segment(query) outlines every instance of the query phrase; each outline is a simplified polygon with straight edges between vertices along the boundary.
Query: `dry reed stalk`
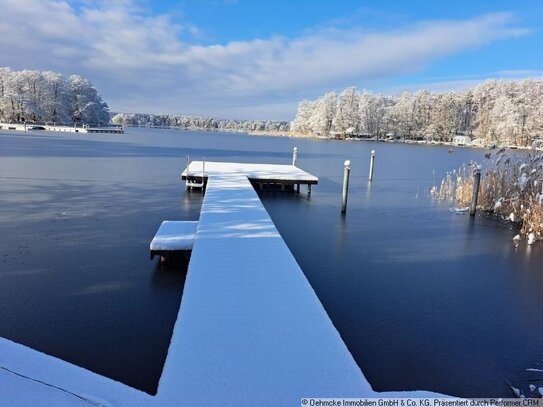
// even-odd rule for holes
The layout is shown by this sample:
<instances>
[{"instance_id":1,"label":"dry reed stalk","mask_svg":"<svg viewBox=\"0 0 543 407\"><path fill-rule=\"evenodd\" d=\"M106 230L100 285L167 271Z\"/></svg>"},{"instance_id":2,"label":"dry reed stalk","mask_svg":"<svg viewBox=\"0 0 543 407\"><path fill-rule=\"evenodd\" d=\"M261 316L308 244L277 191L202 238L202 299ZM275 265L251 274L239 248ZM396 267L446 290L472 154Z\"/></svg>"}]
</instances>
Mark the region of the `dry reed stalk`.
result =
<instances>
[{"instance_id":1,"label":"dry reed stalk","mask_svg":"<svg viewBox=\"0 0 543 407\"><path fill-rule=\"evenodd\" d=\"M478 200L478 209L489 212L520 225L520 235L527 236L534 235L528 240L543 240L543 154L509 157L501 149L496 156L496 159L485 162ZM447 174L446 178L442 181L440 187L432 190L432 196L438 199L452 201L457 208L470 205L473 188L473 170L477 164L473 162L461 166L458 170ZM486 158L491 156L487 153Z\"/></svg>"}]
</instances>

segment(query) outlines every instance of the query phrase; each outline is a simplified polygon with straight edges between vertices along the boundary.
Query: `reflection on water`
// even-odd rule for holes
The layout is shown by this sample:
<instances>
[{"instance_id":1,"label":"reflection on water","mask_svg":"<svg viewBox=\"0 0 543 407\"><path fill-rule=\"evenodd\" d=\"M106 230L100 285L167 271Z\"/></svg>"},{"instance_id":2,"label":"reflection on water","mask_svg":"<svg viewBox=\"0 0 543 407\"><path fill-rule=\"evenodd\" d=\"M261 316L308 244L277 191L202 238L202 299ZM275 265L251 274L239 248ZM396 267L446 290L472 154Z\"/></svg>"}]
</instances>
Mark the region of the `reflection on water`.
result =
<instances>
[{"instance_id":1,"label":"reflection on water","mask_svg":"<svg viewBox=\"0 0 543 407\"><path fill-rule=\"evenodd\" d=\"M429 200L426 189L448 172L464 162L483 159L484 150L457 149L450 155L447 147L277 138L130 128L125 135L16 134L0 132L0 306L3 311L0 335L85 367L151 393L155 392L180 304L188 259L183 258L162 267L149 259L149 243L162 220L197 220L202 197L200 192L185 193L180 177L187 155L218 161L289 163L293 146L298 146L298 166L320 177L310 196L303 187L300 194L271 191L258 192L264 204L369 382L378 391L424 389L464 396L511 396L506 382L525 388L543 375L525 369L543 366L543 326L539 323L543 309L542 245L514 247L511 239L517 232L490 219L449 213L447 205ZM340 214L343 161L352 160L349 199L346 216ZM373 183L366 180L371 149L377 151ZM231 233L268 233L259 225L248 225ZM243 210L242 202L233 210Z\"/></svg>"}]
</instances>

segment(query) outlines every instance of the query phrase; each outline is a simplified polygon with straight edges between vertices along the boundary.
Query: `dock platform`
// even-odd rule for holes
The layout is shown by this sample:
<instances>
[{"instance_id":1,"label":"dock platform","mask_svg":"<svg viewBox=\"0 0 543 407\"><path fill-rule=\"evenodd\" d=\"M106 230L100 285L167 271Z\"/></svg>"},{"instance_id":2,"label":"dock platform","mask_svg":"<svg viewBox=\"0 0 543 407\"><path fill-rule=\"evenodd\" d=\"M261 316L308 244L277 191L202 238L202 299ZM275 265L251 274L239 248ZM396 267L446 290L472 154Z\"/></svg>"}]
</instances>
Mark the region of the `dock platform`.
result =
<instances>
[{"instance_id":1,"label":"dock platform","mask_svg":"<svg viewBox=\"0 0 543 407\"><path fill-rule=\"evenodd\" d=\"M197 161L192 161L185 169L181 175L182 180L205 185L210 173L233 174L241 174L260 190L267 189L280 189L284 190L288 187L296 187L296 191L300 193L300 185L307 185L308 192L311 192L311 186L318 184L318 178L295 166L291 165L257 164L235 163L209 162Z\"/></svg>"}]
</instances>

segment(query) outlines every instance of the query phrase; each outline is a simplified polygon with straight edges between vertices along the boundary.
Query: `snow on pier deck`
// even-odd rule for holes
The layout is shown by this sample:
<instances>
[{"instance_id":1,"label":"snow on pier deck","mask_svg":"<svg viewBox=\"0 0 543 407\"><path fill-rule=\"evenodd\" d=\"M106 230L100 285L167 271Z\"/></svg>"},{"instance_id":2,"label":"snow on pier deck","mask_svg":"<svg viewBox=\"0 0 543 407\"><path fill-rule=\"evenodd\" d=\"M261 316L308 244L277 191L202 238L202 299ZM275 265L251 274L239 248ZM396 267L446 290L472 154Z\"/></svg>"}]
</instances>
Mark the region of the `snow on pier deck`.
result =
<instances>
[{"instance_id":1,"label":"snow on pier deck","mask_svg":"<svg viewBox=\"0 0 543 407\"><path fill-rule=\"evenodd\" d=\"M159 386L157 400L176 400L187 405L299 405L301 398L308 395L349 396L368 394L371 390L296 261L278 232L248 178L317 181L315 177L291 166L271 166L206 162L206 171L209 177L179 314Z\"/></svg>"},{"instance_id":2,"label":"snow on pier deck","mask_svg":"<svg viewBox=\"0 0 543 407\"><path fill-rule=\"evenodd\" d=\"M205 169L204 178L207 178L210 173L226 175L237 175L241 174L250 181L260 185L267 184L294 185L306 185L310 186L318 183L318 178L310 174L295 166L289 165L257 164L232 163L216 162L205 162L205 167L203 161L192 161L186 169L181 174L183 180L192 179L197 181L201 181L202 174Z\"/></svg>"},{"instance_id":3,"label":"snow on pier deck","mask_svg":"<svg viewBox=\"0 0 543 407\"><path fill-rule=\"evenodd\" d=\"M0 338L0 403L8 401L15 405L73 405L130 406L298 406L302 397L427 397L430 393L422 392L400 393L377 393L373 391L352 357L299 266L264 208L249 179L281 179L292 181L317 182L317 178L291 166L214 163L205 163L208 182L198 224L181 304L156 397L152 396L63 361Z\"/></svg>"}]
</instances>

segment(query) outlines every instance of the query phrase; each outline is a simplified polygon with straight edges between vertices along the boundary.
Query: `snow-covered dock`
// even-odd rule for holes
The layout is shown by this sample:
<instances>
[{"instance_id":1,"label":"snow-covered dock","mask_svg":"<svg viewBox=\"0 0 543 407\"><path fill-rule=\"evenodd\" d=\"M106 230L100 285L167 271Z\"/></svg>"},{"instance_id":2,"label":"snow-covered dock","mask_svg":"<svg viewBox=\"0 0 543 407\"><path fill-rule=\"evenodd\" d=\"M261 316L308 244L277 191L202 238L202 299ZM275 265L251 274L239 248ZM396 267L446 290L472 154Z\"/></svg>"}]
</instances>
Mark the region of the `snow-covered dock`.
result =
<instances>
[{"instance_id":1,"label":"snow-covered dock","mask_svg":"<svg viewBox=\"0 0 543 407\"><path fill-rule=\"evenodd\" d=\"M202 174L206 181L210 173L230 174L241 174L260 189L271 186L279 187L283 189L287 186L296 186L298 192L301 185L307 185L310 193L312 185L318 184L318 178L293 165L252 164L242 163L232 163L212 162L192 161L182 173L182 179L199 183L202 183Z\"/></svg>"},{"instance_id":2,"label":"snow-covered dock","mask_svg":"<svg viewBox=\"0 0 543 407\"><path fill-rule=\"evenodd\" d=\"M262 204L249 179L276 179L296 181L319 181L314 177L292 166L216 163L206 163L208 181L179 314L158 390L157 400L179 400L179 405L298 405L302 397L310 395L356 396L372 391ZM196 168L201 168L201 163L196 163Z\"/></svg>"},{"instance_id":3,"label":"snow-covered dock","mask_svg":"<svg viewBox=\"0 0 543 407\"><path fill-rule=\"evenodd\" d=\"M107 126L103 127L97 126L93 127L88 125L76 126L52 125L45 124L19 123L0 123L0 130L35 131L50 131L61 132L84 133L108 133L123 134L125 129L121 126Z\"/></svg>"},{"instance_id":4,"label":"snow-covered dock","mask_svg":"<svg viewBox=\"0 0 543 407\"><path fill-rule=\"evenodd\" d=\"M18 405L181 406L277 406L300 405L302 397L427 397L427 392L377 394L373 391L355 362L309 283L258 197L249 179L264 179L317 182L317 178L292 166L248 164L206 163L208 182L201 210L181 304L156 396L152 396L65 362L0 338L0 403L6 400Z\"/></svg>"},{"instance_id":5,"label":"snow-covered dock","mask_svg":"<svg viewBox=\"0 0 543 407\"><path fill-rule=\"evenodd\" d=\"M160 226L155 236L150 243L150 256L152 260L156 254L163 257L173 252L184 251L188 251L192 250L195 238L198 221L163 221Z\"/></svg>"}]
</instances>

